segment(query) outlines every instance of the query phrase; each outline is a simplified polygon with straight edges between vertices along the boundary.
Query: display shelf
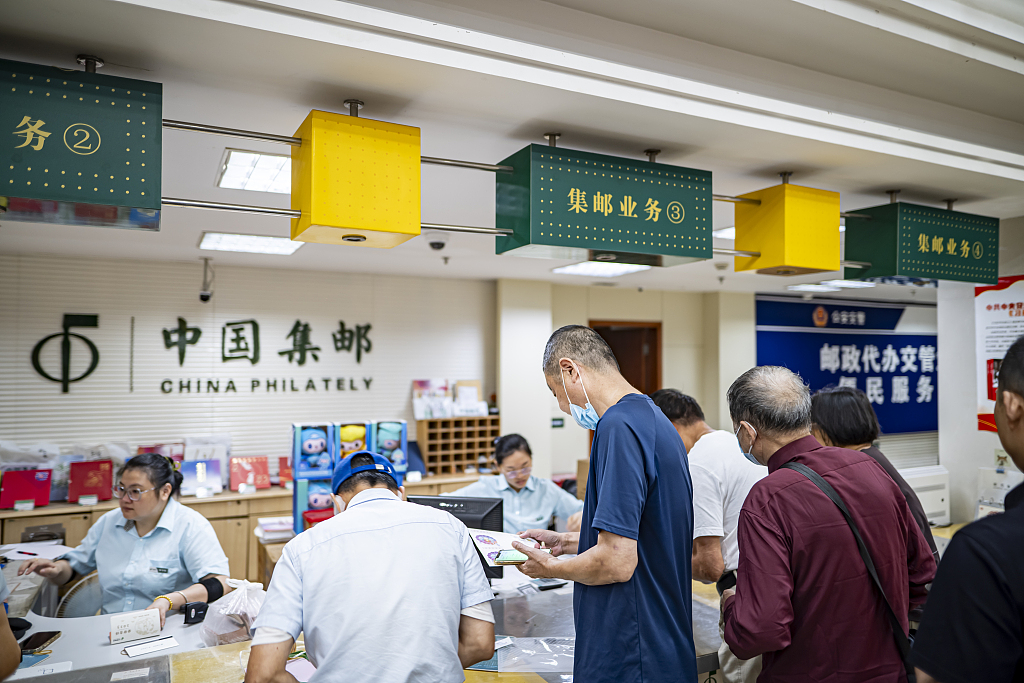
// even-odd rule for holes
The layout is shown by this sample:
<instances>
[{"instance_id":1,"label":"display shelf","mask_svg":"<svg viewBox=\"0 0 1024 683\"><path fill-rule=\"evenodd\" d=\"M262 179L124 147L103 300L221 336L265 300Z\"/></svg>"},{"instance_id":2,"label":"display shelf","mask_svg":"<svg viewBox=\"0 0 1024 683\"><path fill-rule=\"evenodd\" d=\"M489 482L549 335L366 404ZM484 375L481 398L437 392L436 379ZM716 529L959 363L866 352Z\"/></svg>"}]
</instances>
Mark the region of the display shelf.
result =
<instances>
[{"instance_id":1,"label":"display shelf","mask_svg":"<svg viewBox=\"0 0 1024 683\"><path fill-rule=\"evenodd\" d=\"M498 414L484 417L459 417L432 419L417 421L417 438L427 471L433 474L454 474L465 473L467 467L477 468L489 460L493 452L493 442L500 434L500 420Z\"/></svg>"}]
</instances>

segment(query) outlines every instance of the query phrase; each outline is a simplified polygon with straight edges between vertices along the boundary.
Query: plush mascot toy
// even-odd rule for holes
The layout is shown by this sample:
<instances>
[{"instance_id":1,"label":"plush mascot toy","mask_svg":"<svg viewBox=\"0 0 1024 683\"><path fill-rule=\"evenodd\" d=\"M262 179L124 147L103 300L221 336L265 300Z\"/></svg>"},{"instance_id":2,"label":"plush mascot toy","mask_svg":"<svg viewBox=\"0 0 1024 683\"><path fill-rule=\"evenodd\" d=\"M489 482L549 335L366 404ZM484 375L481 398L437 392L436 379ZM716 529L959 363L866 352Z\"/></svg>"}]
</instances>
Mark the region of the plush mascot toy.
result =
<instances>
[{"instance_id":1,"label":"plush mascot toy","mask_svg":"<svg viewBox=\"0 0 1024 683\"><path fill-rule=\"evenodd\" d=\"M327 483L315 482L310 482L308 492L308 508L313 510L330 508L333 503L330 494L330 487Z\"/></svg>"},{"instance_id":2,"label":"plush mascot toy","mask_svg":"<svg viewBox=\"0 0 1024 683\"><path fill-rule=\"evenodd\" d=\"M390 459L399 473L407 470L407 458L401 447L402 439L402 424L393 422L383 422L378 424L377 439L377 449L380 454Z\"/></svg>"},{"instance_id":3,"label":"plush mascot toy","mask_svg":"<svg viewBox=\"0 0 1024 683\"><path fill-rule=\"evenodd\" d=\"M327 449L327 435L324 430L317 428L306 428L301 432L301 456L303 461L308 468L330 470L330 455Z\"/></svg>"},{"instance_id":4,"label":"plush mascot toy","mask_svg":"<svg viewBox=\"0 0 1024 683\"><path fill-rule=\"evenodd\" d=\"M338 432L339 434L341 458L343 458L352 453L365 449L366 445L366 426L357 424L348 424L340 427Z\"/></svg>"}]
</instances>

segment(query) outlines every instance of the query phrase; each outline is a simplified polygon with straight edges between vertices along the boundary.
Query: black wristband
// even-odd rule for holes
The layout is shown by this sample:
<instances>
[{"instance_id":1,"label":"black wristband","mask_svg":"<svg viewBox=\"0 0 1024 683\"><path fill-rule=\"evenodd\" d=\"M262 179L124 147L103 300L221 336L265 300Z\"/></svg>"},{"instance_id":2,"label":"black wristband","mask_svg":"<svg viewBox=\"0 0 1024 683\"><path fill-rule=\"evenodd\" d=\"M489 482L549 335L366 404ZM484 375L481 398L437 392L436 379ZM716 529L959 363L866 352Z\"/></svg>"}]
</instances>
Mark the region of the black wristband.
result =
<instances>
[{"instance_id":1,"label":"black wristband","mask_svg":"<svg viewBox=\"0 0 1024 683\"><path fill-rule=\"evenodd\" d=\"M223 596L224 592L222 582L217 578L212 576L203 579L198 583L207 589L208 594L207 603L212 603Z\"/></svg>"}]
</instances>

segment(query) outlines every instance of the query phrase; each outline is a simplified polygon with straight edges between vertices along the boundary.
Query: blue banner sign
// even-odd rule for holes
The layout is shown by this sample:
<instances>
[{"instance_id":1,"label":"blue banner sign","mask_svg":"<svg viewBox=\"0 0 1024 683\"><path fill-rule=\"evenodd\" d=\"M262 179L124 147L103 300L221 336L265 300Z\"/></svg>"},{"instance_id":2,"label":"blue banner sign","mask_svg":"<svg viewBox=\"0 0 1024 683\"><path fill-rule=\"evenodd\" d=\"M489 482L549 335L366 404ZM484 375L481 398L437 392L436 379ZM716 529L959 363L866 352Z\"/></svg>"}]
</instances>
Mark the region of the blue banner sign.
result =
<instances>
[{"instance_id":1,"label":"blue banner sign","mask_svg":"<svg viewBox=\"0 0 1024 683\"><path fill-rule=\"evenodd\" d=\"M883 433L892 434L937 430L937 336L933 333L919 332L920 326L901 331L900 322L906 312L906 307L895 305L874 305L857 302L812 302L759 298L757 302L757 364L762 365L781 365L797 372L814 392L829 385L852 386L866 393L878 416Z\"/></svg>"}]
</instances>

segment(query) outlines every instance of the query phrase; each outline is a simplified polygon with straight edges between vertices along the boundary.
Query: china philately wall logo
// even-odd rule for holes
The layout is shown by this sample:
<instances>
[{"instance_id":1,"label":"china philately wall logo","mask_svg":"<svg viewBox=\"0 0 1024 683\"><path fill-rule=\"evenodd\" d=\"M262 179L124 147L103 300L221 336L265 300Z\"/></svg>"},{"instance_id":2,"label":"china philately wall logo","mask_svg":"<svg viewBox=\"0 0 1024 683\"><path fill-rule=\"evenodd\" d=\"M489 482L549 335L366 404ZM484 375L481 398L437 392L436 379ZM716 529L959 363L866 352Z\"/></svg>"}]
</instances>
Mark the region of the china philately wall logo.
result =
<instances>
[{"instance_id":1,"label":"china philately wall logo","mask_svg":"<svg viewBox=\"0 0 1024 683\"><path fill-rule=\"evenodd\" d=\"M90 375L98 365L100 357L99 351L93 342L83 335L71 332L71 328L98 327L98 315L64 314L62 326L63 331L49 335L40 340L34 347L31 354L31 361L34 369L38 374L47 379L61 384L61 393L68 393L70 383L81 381ZM57 338L61 338L60 365L59 376L55 376L42 367L40 360L40 354L47 343ZM75 377L70 376L72 344L70 338L76 338L84 342L91 356L87 369L81 374Z\"/></svg>"}]
</instances>

